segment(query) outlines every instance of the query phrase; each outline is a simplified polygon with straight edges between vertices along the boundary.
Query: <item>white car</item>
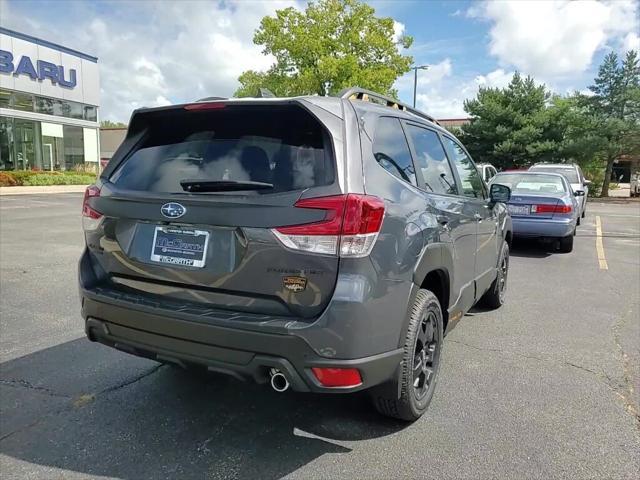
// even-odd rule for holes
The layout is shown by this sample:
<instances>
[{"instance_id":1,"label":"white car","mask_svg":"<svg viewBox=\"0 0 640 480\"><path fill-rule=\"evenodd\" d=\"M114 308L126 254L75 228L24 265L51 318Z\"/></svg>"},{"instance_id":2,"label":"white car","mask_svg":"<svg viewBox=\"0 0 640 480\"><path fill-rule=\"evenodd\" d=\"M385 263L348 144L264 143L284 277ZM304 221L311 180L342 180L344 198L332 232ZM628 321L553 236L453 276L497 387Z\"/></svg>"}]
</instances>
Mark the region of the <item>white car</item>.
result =
<instances>
[{"instance_id":1,"label":"white car","mask_svg":"<svg viewBox=\"0 0 640 480\"><path fill-rule=\"evenodd\" d=\"M538 163L529 168L529 171L556 173L563 175L569 182L573 191L576 192L580 191L584 193L576 197L578 200L580 211L580 218L584 218L586 214L586 208L588 192L588 188L592 181L586 179L579 165L571 163L572 164L552 164ZM580 224L579 219L578 224Z\"/></svg>"},{"instance_id":2,"label":"white car","mask_svg":"<svg viewBox=\"0 0 640 480\"><path fill-rule=\"evenodd\" d=\"M635 197L640 196L640 171L637 171L631 174L630 185L630 195L631 197Z\"/></svg>"},{"instance_id":3,"label":"white car","mask_svg":"<svg viewBox=\"0 0 640 480\"><path fill-rule=\"evenodd\" d=\"M477 168L481 175L484 181L488 184L493 177L498 173L496 169L493 165L484 163L477 164Z\"/></svg>"}]
</instances>

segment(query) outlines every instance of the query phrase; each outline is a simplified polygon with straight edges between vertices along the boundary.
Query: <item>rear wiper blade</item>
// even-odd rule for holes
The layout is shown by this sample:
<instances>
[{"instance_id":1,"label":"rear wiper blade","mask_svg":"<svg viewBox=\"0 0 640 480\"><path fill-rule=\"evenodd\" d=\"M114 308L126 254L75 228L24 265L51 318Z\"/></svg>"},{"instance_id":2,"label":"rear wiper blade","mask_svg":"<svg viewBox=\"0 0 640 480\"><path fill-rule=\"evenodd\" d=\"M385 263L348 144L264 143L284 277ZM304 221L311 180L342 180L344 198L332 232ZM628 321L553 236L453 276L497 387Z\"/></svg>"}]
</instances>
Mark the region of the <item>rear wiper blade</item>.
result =
<instances>
[{"instance_id":1,"label":"rear wiper blade","mask_svg":"<svg viewBox=\"0 0 640 480\"><path fill-rule=\"evenodd\" d=\"M190 192L208 192L239 191L260 190L273 189L274 185L270 183L251 181L212 180L197 180L185 179L180 181L180 184L185 191Z\"/></svg>"}]
</instances>

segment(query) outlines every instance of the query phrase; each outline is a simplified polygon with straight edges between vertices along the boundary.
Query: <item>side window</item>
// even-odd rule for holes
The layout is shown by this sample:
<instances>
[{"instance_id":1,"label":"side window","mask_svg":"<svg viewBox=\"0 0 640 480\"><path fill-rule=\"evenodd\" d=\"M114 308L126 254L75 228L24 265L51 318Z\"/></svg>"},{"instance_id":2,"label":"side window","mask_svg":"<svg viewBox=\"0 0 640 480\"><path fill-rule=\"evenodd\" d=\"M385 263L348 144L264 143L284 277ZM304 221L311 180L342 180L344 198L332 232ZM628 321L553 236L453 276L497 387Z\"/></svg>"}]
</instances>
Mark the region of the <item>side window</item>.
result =
<instances>
[{"instance_id":1,"label":"side window","mask_svg":"<svg viewBox=\"0 0 640 480\"><path fill-rule=\"evenodd\" d=\"M484 191L481 177L472 161L459 144L445 135L444 141L452 158L461 181L462 189L462 195L477 198L484 198Z\"/></svg>"},{"instance_id":2,"label":"side window","mask_svg":"<svg viewBox=\"0 0 640 480\"><path fill-rule=\"evenodd\" d=\"M425 186L430 192L445 194L457 194L456 182L454 177L443 147L436 132L428 129L409 124L407 126L407 132L414 146L416 153L416 168L419 168L422 174Z\"/></svg>"},{"instance_id":3,"label":"side window","mask_svg":"<svg viewBox=\"0 0 640 480\"><path fill-rule=\"evenodd\" d=\"M417 184L414 167L408 145L402 128L399 119L391 117L380 117L377 122L375 132L373 147L374 156L378 163L386 170L395 176L417 187Z\"/></svg>"}]
</instances>

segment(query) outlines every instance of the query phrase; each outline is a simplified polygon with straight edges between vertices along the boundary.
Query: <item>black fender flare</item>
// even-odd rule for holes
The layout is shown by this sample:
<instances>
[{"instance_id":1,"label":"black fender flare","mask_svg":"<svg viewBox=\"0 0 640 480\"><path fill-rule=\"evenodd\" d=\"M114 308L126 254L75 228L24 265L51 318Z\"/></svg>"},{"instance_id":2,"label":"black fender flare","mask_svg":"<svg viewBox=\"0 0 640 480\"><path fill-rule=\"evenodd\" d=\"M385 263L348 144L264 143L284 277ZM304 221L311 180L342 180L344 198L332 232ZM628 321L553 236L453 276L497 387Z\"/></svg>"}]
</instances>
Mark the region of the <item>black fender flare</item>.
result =
<instances>
[{"instance_id":1,"label":"black fender flare","mask_svg":"<svg viewBox=\"0 0 640 480\"><path fill-rule=\"evenodd\" d=\"M451 294L453 265L453 257L450 244L442 242L437 243L430 243L424 248L413 272L412 284L407 303L407 309L403 320L402 327L399 333L398 348L403 347L410 319L410 315L416 295L428 274L434 271L439 271L444 275L444 279L449 292L449 304L451 301ZM441 305L445 320L448 314L449 305Z\"/></svg>"},{"instance_id":2,"label":"black fender flare","mask_svg":"<svg viewBox=\"0 0 640 480\"><path fill-rule=\"evenodd\" d=\"M424 249L417 263L413 273L413 283L420 287L428 274L434 271L441 271L445 276L448 283L449 295L449 304L451 301L451 288L453 284L454 267L453 266L453 253L451 247L448 243L439 242L428 244ZM442 309L446 310L451 306L449 305L442 305Z\"/></svg>"}]
</instances>

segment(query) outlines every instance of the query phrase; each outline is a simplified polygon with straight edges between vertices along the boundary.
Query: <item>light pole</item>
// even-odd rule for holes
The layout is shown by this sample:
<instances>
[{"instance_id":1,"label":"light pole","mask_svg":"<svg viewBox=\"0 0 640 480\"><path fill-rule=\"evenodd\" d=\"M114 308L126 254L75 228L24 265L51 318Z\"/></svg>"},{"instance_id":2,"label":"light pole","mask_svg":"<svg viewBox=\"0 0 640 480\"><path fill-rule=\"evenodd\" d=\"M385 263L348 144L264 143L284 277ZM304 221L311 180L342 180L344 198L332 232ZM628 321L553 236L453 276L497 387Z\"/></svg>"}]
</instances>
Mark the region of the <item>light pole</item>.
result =
<instances>
[{"instance_id":1,"label":"light pole","mask_svg":"<svg viewBox=\"0 0 640 480\"><path fill-rule=\"evenodd\" d=\"M429 67L429 65L421 65L419 66L415 66L411 67L414 71L414 81L413 102L413 106L415 109L416 105L416 101L417 81L417 72L419 69L422 70L427 70Z\"/></svg>"}]
</instances>

